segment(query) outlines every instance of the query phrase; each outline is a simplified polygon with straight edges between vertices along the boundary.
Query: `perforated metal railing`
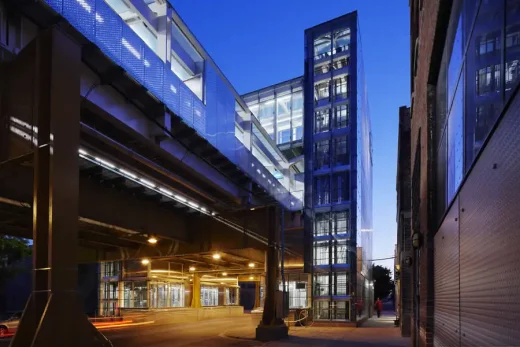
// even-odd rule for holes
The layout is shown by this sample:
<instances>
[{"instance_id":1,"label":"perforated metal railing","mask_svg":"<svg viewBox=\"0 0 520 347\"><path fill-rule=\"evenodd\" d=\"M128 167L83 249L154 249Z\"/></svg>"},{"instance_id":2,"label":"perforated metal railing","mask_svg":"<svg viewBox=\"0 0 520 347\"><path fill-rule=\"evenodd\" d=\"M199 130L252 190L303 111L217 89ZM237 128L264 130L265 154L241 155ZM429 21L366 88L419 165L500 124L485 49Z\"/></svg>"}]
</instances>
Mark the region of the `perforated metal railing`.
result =
<instances>
[{"instance_id":1,"label":"perforated metal railing","mask_svg":"<svg viewBox=\"0 0 520 347\"><path fill-rule=\"evenodd\" d=\"M41 0L62 16L89 40L100 48L103 53L124 69L133 78L145 87L170 110L196 131L200 136L205 138L223 154L245 172L257 183L286 208L292 210L302 209L302 192L291 193L282 183L252 155L251 151L234 136L235 98L230 90L211 65L206 62L206 105L202 102L144 42L104 0Z\"/></svg>"}]
</instances>

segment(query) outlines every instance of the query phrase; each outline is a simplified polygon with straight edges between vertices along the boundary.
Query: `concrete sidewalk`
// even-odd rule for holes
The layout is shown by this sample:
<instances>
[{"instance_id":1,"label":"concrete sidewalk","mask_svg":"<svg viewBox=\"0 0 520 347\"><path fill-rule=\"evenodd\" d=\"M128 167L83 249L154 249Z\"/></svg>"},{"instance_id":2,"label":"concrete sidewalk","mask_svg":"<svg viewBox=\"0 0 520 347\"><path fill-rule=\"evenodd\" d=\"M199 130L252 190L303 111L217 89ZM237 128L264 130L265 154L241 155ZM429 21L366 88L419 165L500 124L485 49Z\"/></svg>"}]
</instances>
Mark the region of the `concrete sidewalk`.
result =
<instances>
[{"instance_id":1,"label":"concrete sidewalk","mask_svg":"<svg viewBox=\"0 0 520 347\"><path fill-rule=\"evenodd\" d=\"M410 339L400 337L400 332L398 328L394 327L394 315L385 315L380 318L374 317L367 320L362 327L357 328L351 327L291 327L289 331L289 338L282 340L262 344L258 341L258 345L269 346L289 347L292 346L314 346L319 347L324 346L375 347L406 347L410 345ZM226 331L220 336L239 341L248 342L253 342L255 337L255 326L248 326Z\"/></svg>"}]
</instances>

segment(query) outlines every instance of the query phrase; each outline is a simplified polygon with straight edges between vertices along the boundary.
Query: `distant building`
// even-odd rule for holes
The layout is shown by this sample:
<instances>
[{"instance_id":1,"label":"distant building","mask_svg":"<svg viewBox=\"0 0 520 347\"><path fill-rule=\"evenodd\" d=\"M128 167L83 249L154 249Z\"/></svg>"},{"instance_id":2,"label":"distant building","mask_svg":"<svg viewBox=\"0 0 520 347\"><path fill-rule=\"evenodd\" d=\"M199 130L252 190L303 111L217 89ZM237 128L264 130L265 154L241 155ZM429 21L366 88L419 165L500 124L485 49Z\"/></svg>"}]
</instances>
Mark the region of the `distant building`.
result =
<instances>
[{"instance_id":1,"label":"distant building","mask_svg":"<svg viewBox=\"0 0 520 347\"><path fill-rule=\"evenodd\" d=\"M515 346L520 340L518 324L520 278L517 274L520 261L520 247L517 241L520 228L520 136L520 99L518 95L520 51L520 0L470 0L466 1L414 0L410 2L411 20L411 156L412 232L414 236L413 274L414 316L411 326L414 346Z\"/></svg>"}]
</instances>

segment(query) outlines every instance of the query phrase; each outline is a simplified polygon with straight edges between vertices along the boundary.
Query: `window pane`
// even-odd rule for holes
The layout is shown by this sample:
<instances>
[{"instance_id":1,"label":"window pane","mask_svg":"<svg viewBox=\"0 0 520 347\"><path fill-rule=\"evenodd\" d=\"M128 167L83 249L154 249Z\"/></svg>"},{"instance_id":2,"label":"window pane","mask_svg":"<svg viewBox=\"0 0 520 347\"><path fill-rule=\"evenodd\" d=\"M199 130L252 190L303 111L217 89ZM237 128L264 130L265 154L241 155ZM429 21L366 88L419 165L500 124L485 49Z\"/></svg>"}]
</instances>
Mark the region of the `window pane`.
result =
<instances>
[{"instance_id":1,"label":"window pane","mask_svg":"<svg viewBox=\"0 0 520 347\"><path fill-rule=\"evenodd\" d=\"M342 29L335 32L334 35L334 53L339 53L348 49L348 45L350 44L350 30L351 29L347 28L346 29Z\"/></svg>"},{"instance_id":2,"label":"window pane","mask_svg":"<svg viewBox=\"0 0 520 347\"><path fill-rule=\"evenodd\" d=\"M326 175L327 176L320 176L315 178L315 183L314 187L315 191L314 193L315 199L315 203L316 205L320 205L329 204L330 202L330 176Z\"/></svg>"},{"instance_id":3,"label":"window pane","mask_svg":"<svg viewBox=\"0 0 520 347\"><path fill-rule=\"evenodd\" d=\"M259 108L258 117L259 121L270 137L274 140L274 110L275 100L269 100L261 103Z\"/></svg>"},{"instance_id":4,"label":"window pane","mask_svg":"<svg viewBox=\"0 0 520 347\"><path fill-rule=\"evenodd\" d=\"M332 189L332 203L343 203L349 201L349 172L342 172L340 173L335 173L332 177L333 186Z\"/></svg>"},{"instance_id":5,"label":"window pane","mask_svg":"<svg viewBox=\"0 0 520 347\"><path fill-rule=\"evenodd\" d=\"M322 58L326 56L330 56L331 54L331 37L330 32L329 34L323 35L314 40L314 51L315 59L317 60Z\"/></svg>"},{"instance_id":6,"label":"window pane","mask_svg":"<svg viewBox=\"0 0 520 347\"><path fill-rule=\"evenodd\" d=\"M349 215L349 211L340 211L338 212L333 212L333 232L337 235L342 235L347 233L350 231L349 224L350 226Z\"/></svg>"},{"instance_id":7,"label":"window pane","mask_svg":"<svg viewBox=\"0 0 520 347\"><path fill-rule=\"evenodd\" d=\"M303 96L302 92L297 92L292 94L292 120L293 136L292 140L295 141L301 140L303 136Z\"/></svg>"},{"instance_id":8,"label":"window pane","mask_svg":"<svg viewBox=\"0 0 520 347\"><path fill-rule=\"evenodd\" d=\"M326 141L320 141L315 143L315 170L327 168L330 166L330 155L329 140L324 140Z\"/></svg>"},{"instance_id":9,"label":"window pane","mask_svg":"<svg viewBox=\"0 0 520 347\"><path fill-rule=\"evenodd\" d=\"M338 137L334 138L334 162L336 166L345 165L349 164L349 154L348 137L346 136L340 136L342 137Z\"/></svg>"},{"instance_id":10,"label":"window pane","mask_svg":"<svg viewBox=\"0 0 520 347\"><path fill-rule=\"evenodd\" d=\"M315 274L314 277L314 296L325 296L329 295L329 274Z\"/></svg>"},{"instance_id":11,"label":"window pane","mask_svg":"<svg viewBox=\"0 0 520 347\"><path fill-rule=\"evenodd\" d=\"M315 236L319 236L328 235L330 231L330 215L327 213L321 213L315 215L315 227L314 234Z\"/></svg>"},{"instance_id":12,"label":"window pane","mask_svg":"<svg viewBox=\"0 0 520 347\"><path fill-rule=\"evenodd\" d=\"M335 264L346 264L348 263L347 250L347 240L336 240L335 243Z\"/></svg>"},{"instance_id":13,"label":"window pane","mask_svg":"<svg viewBox=\"0 0 520 347\"><path fill-rule=\"evenodd\" d=\"M316 85L315 86L315 101L316 101L329 98L329 82L323 82Z\"/></svg>"},{"instance_id":14,"label":"window pane","mask_svg":"<svg viewBox=\"0 0 520 347\"><path fill-rule=\"evenodd\" d=\"M319 242L314 242L314 265L328 265L329 263L329 241L317 241Z\"/></svg>"},{"instance_id":15,"label":"window pane","mask_svg":"<svg viewBox=\"0 0 520 347\"><path fill-rule=\"evenodd\" d=\"M323 110L319 110L315 112L315 133L317 133L329 131L329 109L325 109Z\"/></svg>"},{"instance_id":16,"label":"window pane","mask_svg":"<svg viewBox=\"0 0 520 347\"><path fill-rule=\"evenodd\" d=\"M343 128L347 126L349 122L349 105L339 105L341 106L336 106L335 111L335 128Z\"/></svg>"}]
</instances>

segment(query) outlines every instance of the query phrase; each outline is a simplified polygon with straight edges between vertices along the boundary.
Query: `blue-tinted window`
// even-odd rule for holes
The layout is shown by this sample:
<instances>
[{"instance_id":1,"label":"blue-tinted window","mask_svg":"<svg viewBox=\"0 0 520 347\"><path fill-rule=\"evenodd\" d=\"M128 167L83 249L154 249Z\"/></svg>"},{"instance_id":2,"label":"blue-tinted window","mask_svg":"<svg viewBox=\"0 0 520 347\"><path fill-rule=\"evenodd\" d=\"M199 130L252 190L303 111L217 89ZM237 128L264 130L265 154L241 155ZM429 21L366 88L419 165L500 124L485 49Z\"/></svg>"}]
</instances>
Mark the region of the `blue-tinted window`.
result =
<instances>
[{"instance_id":1,"label":"blue-tinted window","mask_svg":"<svg viewBox=\"0 0 520 347\"><path fill-rule=\"evenodd\" d=\"M320 141L315 143L315 169L321 169L330 167L330 147L329 140L323 140L325 141Z\"/></svg>"},{"instance_id":2,"label":"blue-tinted window","mask_svg":"<svg viewBox=\"0 0 520 347\"><path fill-rule=\"evenodd\" d=\"M315 205L319 205L330 204L330 176L326 175L324 176L319 176L315 178L315 182L314 186L315 192L314 191L315 201Z\"/></svg>"}]
</instances>

